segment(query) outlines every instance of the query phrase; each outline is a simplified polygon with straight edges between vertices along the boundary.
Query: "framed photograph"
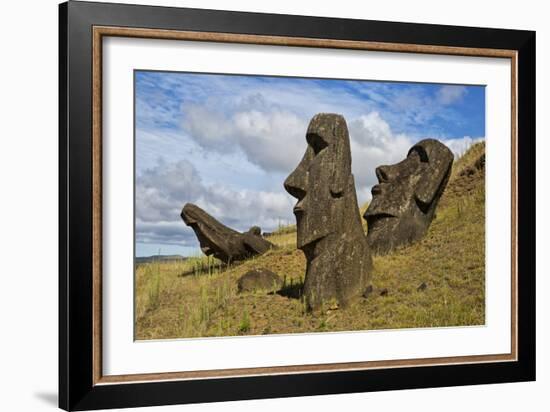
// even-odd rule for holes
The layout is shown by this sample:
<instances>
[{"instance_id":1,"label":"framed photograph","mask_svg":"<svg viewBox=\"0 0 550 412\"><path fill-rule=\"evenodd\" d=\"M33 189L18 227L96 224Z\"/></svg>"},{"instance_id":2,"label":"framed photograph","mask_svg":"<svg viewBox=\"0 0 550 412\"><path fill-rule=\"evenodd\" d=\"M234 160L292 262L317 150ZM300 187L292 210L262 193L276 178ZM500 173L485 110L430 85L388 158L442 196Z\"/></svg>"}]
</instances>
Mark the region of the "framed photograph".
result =
<instances>
[{"instance_id":1,"label":"framed photograph","mask_svg":"<svg viewBox=\"0 0 550 412\"><path fill-rule=\"evenodd\" d=\"M535 32L524 31L70 1L60 5L60 146L59 401L61 409L80 410L526 381L535 379Z\"/></svg>"}]
</instances>

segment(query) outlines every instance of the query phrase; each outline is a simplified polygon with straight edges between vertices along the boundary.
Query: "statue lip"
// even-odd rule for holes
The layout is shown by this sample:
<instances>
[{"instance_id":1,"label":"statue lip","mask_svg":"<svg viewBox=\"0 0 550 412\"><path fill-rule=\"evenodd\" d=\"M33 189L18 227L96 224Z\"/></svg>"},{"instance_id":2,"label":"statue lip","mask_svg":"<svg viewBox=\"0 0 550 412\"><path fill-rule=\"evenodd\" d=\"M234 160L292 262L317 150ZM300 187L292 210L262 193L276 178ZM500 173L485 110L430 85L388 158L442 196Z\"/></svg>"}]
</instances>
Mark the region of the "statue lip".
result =
<instances>
[{"instance_id":1,"label":"statue lip","mask_svg":"<svg viewBox=\"0 0 550 412\"><path fill-rule=\"evenodd\" d=\"M182 213L181 216L184 221L187 225L192 225L197 224L197 220L191 217L187 214L186 213Z\"/></svg>"},{"instance_id":2,"label":"statue lip","mask_svg":"<svg viewBox=\"0 0 550 412\"><path fill-rule=\"evenodd\" d=\"M186 204L183 208L180 215L184 222L188 225L193 225L198 223L198 216L200 216L200 214L195 206L190 204Z\"/></svg>"},{"instance_id":3,"label":"statue lip","mask_svg":"<svg viewBox=\"0 0 550 412\"><path fill-rule=\"evenodd\" d=\"M304 212L304 209L298 206L295 206L293 209L294 214L299 214Z\"/></svg>"},{"instance_id":4,"label":"statue lip","mask_svg":"<svg viewBox=\"0 0 550 412\"><path fill-rule=\"evenodd\" d=\"M304 213L304 210L302 206L302 200L301 200L297 202L293 209L294 214L299 214Z\"/></svg>"},{"instance_id":5,"label":"statue lip","mask_svg":"<svg viewBox=\"0 0 550 412\"><path fill-rule=\"evenodd\" d=\"M192 228L199 229L202 233L206 230L215 230L215 225L208 223L210 222L200 221L200 214L195 212L194 208L184 208L181 214L181 216L185 224Z\"/></svg>"},{"instance_id":6,"label":"statue lip","mask_svg":"<svg viewBox=\"0 0 550 412\"><path fill-rule=\"evenodd\" d=\"M395 215L390 213L384 212L378 212L376 211L370 212L367 210L364 215L364 217L374 218L374 219L378 220L384 218L393 218L398 217Z\"/></svg>"},{"instance_id":7,"label":"statue lip","mask_svg":"<svg viewBox=\"0 0 550 412\"><path fill-rule=\"evenodd\" d=\"M375 196L382 193L383 188L383 184L381 183L374 185L371 189L371 193L374 197Z\"/></svg>"}]
</instances>

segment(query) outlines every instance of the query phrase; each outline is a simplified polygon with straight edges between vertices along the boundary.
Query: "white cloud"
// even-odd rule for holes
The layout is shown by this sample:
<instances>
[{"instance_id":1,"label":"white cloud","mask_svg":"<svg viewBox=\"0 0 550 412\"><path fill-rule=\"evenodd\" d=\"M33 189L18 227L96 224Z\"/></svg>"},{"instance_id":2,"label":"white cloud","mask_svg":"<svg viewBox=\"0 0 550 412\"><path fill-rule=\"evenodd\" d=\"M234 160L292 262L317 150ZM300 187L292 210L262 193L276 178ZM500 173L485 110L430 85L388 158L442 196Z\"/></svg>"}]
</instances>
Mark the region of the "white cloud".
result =
<instances>
[{"instance_id":1,"label":"white cloud","mask_svg":"<svg viewBox=\"0 0 550 412\"><path fill-rule=\"evenodd\" d=\"M352 155L352 168L355 178L357 189L359 203L361 204L370 199L370 189L377 181L375 173L375 167L382 165L395 163L403 159L414 142L407 135L401 134L394 134L386 121L382 119L378 112L372 112L352 121L349 125Z\"/></svg>"},{"instance_id":2,"label":"white cloud","mask_svg":"<svg viewBox=\"0 0 550 412\"><path fill-rule=\"evenodd\" d=\"M305 144L304 138L307 125L306 120L293 113L276 108L262 111L256 109L236 110L227 114L199 105L188 105L184 111L184 127L187 133L203 148L219 152L231 152L237 150L241 150L250 162L269 172L275 171L286 172L290 171L300 157Z\"/></svg>"},{"instance_id":3,"label":"white cloud","mask_svg":"<svg viewBox=\"0 0 550 412\"><path fill-rule=\"evenodd\" d=\"M230 120L225 118L222 113L202 105L192 104L187 104L184 113L185 119L184 126L189 135L197 141L204 148L222 151L230 149L233 144L232 127Z\"/></svg>"},{"instance_id":4,"label":"white cloud","mask_svg":"<svg viewBox=\"0 0 550 412\"><path fill-rule=\"evenodd\" d=\"M383 149L390 143L393 137L389 124L383 120L378 112L374 111L373 112L366 114L351 122L350 127L352 130L353 140L362 145L363 146L369 146Z\"/></svg>"},{"instance_id":5,"label":"white cloud","mask_svg":"<svg viewBox=\"0 0 550 412\"><path fill-rule=\"evenodd\" d=\"M437 93L437 101L444 105L448 105L456 102L461 100L465 95L467 91L466 87L462 86L450 85L445 85L440 88Z\"/></svg>"},{"instance_id":6,"label":"white cloud","mask_svg":"<svg viewBox=\"0 0 550 412\"><path fill-rule=\"evenodd\" d=\"M233 117L236 139L240 147L245 153L250 162L257 164L267 171L281 171L286 172L292 170L300 159L305 146L305 134L307 127L306 121L294 114L282 111L262 112L252 110L252 111L236 113Z\"/></svg>"},{"instance_id":7,"label":"white cloud","mask_svg":"<svg viewBox=\"0 0 550 412\"><path fill-rule=\"evenodd\" d=\"M464 137L459 139L442 139L441 142L445 144L454 154L456 158L460 157L467 151L469 147L476 143L483 141L484 139L483 137L479 137L473 138L469 136Z\"/></svg>"}]
</instances>

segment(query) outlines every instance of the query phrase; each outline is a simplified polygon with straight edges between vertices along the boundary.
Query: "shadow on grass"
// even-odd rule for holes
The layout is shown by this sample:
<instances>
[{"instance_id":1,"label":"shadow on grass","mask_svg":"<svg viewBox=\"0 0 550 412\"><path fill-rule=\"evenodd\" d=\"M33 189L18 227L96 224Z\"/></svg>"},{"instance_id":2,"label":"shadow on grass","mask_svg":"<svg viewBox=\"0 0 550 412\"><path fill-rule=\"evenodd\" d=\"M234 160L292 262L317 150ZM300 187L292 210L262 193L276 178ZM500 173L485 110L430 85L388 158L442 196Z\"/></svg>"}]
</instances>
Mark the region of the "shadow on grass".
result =
<instances>
[{"instance_id":1,"label":"shadow on grass","mask_svg":"<svg viewBox=\"0 0 550 412\"><path fill-rule=\"evenodd\" d=\"M177 276L181 278L194 275L203 276L209 276L209 271L207 267L204 267L199 270L192 268L188 270L180 272ZM216 272L217 273L223 273L233 269L243 263L242 261L236 261L229 264L222 263L221 265L212 267L212 273Z\"/></svg>"},{"instance_id":2,"label":"shadow on grass","mask_svg":"<svg viewBox=\"0 0 550 412\"><path fill-rule=\"evenodd\" d=\"M292 283L283 285L283 286L279 291L273 292L281 296L288 297L286 298L300 299L302 296L303 290L303 286L304 286L303 282L299 282L295 283Z\"/></svg>"}]
</instances>

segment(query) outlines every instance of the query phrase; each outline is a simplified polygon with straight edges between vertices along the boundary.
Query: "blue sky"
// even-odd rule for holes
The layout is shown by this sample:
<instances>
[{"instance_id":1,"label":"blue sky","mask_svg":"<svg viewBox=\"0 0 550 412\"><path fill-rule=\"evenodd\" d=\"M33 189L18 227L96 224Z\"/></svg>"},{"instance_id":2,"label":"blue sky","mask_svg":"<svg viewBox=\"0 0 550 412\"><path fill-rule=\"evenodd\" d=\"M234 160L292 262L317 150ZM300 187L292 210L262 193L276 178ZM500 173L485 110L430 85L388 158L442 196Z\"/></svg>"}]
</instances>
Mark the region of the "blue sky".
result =
<instances>
[{"instance_id":1,"label":"blue sky","mask_svg":"<svg viewBox=\"0 0 550 412\"><path fill-rule=\"evenodd\" d=\"M157 254L195 255L199 253L198 243L191 229L178 216L185 202L195 203L224 223L238 230L246 230L254 224L266 231L274 230L279 224L294 223L292 208L294 201L284 190L282 183L299 161L306 147L305 132L310 118L319 111L343 114L348 124L352 150L352 166L360 204L370 200L370 189L376 182L375 167L400 161L415 142L424 138L437 138L446 144L459 156L470 144L485 137L485 87L477 86L385 82L376 81L297 78L135 71L136 187L136 255L141 256Z\"/></svg>"}]
</instances>

